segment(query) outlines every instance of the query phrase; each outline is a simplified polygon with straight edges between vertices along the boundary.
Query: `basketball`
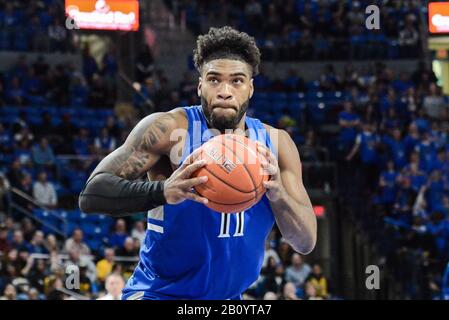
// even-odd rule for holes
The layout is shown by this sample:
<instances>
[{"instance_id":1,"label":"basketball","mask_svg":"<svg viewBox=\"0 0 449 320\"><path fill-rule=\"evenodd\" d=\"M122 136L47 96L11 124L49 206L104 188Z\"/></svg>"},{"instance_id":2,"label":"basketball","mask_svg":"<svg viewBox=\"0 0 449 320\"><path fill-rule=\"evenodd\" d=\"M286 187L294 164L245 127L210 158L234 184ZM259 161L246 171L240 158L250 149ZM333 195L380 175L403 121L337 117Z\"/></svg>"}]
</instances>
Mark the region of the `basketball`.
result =
<instances>
[{"instance_id":1,"label":"basketball","mask_svg":"<svg viewBox=\"0 0 449 320\"><path fill-rule=\"evenodd\" d=\"M225 134L214 137L200 147L199 159L206 159L206 165L194 173L193 176L208 176L207 182L195 187L196 192L209 200L207 206L216 211L226 213L234 213L244 211L259 201L265 192L263 182L268 180L268 176L263 174L256 143L244 136L232 134Z\"/></svg>"}]
</instances>

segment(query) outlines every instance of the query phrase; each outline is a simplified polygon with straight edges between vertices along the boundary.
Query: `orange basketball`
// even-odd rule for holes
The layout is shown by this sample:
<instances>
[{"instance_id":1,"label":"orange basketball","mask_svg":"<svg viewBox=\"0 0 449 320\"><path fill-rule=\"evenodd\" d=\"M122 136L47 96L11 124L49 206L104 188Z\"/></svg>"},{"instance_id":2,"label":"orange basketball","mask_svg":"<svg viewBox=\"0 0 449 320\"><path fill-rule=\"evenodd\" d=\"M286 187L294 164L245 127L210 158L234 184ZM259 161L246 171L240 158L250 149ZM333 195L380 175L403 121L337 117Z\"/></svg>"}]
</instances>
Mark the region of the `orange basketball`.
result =
<instances>
[{"instance_id":1,"label":"orange basketball","mask_svg":"<svg viewBox=\"0 0 449 320\"><path fill-rule=\"evenodd\" d=\"M260 200L265 192L265 188L262 181L268 181L268 176L263 174L256 143L245 137L240 135L230 134L222 134L214 137L201 146L199 157L206 160L206 165L194 173L193 176L208 176L207 182L195 187L196 192L209 200L207 206L212 209L219 212L230 213L240 212L249 208Z\"/></svg>"}]
</instances>

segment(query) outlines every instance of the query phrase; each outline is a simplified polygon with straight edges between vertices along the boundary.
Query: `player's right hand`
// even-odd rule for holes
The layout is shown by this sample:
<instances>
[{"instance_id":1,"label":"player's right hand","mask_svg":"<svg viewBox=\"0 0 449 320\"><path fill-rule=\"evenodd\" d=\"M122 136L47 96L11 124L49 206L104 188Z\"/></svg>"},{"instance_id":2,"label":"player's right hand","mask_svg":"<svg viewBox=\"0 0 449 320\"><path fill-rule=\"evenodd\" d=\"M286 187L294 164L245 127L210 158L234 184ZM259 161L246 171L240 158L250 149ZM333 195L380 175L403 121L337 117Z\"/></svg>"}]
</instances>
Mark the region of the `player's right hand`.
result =
<instances>
[{"instance_id":1,"label":"player's right hand","mask_svg":"<svg viewBox=\"0 0 449 320\"><path fill-rule=\"evenodd\" d=\"M202 176L191 178L191 175L206 164L206 161L201 159L195 159L195 154L191 154L178 169L174 171L170 177L164 182L164 195L168 204L177 204L182 202L187 199L195 201L204 204L208 204L208 199L200 196L193 191L193 187L206 182L208 178L207 176Z\"/></svg>"}]
</instances>

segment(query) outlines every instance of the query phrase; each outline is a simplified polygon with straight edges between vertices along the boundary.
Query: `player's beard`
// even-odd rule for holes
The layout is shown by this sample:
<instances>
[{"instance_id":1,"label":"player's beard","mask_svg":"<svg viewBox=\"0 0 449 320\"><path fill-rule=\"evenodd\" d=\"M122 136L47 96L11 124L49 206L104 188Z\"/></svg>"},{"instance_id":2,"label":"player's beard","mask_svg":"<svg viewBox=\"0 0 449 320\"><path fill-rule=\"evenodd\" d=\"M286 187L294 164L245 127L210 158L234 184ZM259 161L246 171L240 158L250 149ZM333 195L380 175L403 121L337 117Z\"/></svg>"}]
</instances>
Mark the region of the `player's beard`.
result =
<instances>
[{"instance_id":1,"label":"player's beard","mask_svg":"<svg viewBox=\"0 0 449 320\"><path fill-rule=\"evenodd\" d=\"M220 131L220 132L224 133L226 129L236 129L237 126L246 112L248 108L249 104L249 99L245 101L242 105L240 105L237 111L234 116L217 116L212 112L211 107L203 96L201 96L201 103L204 115L208 123L209 127L214 128Z\"/></svg>"}]
</instances>

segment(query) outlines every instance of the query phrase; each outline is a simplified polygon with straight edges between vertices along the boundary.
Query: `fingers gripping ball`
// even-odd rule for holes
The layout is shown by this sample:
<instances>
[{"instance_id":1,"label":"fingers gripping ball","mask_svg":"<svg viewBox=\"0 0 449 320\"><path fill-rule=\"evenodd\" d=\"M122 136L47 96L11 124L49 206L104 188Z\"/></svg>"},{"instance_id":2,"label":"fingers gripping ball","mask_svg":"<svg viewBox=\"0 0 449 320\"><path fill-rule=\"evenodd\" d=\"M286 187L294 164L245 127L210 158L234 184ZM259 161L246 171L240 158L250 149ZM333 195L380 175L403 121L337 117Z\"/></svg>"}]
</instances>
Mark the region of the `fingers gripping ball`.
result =
<instances>
[{"instance_id":1,"label":"fingers gripping ball","mask_svg":"<svg viewBox=\"0 0 449 320\"><path fill-rule=\"evenodd\" d=\"M232 213L239 212L248 209L260 200L266 191L263 182L268 180L268 176L264 174L261 165L256 143L241 135L227 134L214 137L200 147L200 152L199 157L206 160L206 165L195 172L192 176L208 176L207 182L195 187L196 192L209 200L207 206L212 209L219 212Z\"/></svg>"}]
</instances>

